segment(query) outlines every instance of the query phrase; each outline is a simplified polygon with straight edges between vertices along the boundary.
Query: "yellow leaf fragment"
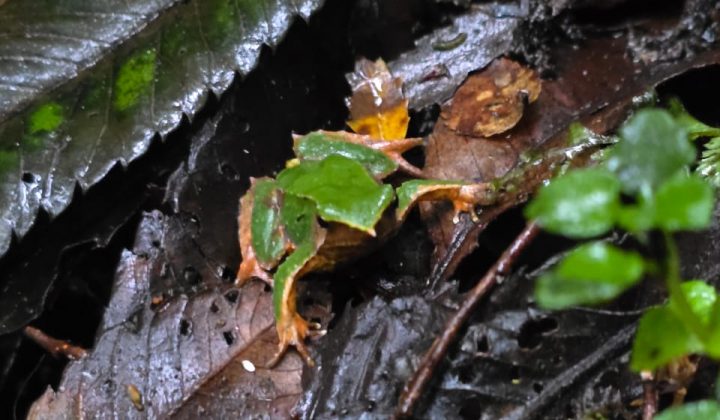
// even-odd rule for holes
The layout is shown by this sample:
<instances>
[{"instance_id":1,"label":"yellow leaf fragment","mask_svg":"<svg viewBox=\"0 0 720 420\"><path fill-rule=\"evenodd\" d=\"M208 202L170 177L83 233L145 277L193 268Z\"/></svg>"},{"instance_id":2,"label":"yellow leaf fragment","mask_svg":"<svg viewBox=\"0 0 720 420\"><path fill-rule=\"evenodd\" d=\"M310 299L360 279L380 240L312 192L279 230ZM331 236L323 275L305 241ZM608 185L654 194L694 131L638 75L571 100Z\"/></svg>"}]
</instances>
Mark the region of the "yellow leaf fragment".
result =
<instances>
[{"instance_id":1,"label":"yellow leaf fragment","mask_svg":"<svg viewBox=\"0 0 720 420\"><path fill-rule=\"evenodd\" d=\"M354 132L385 140L402 139L406 137L409 120L408 101L402 92L402 79L393 77L383 60L379 59L374 62L363 58L357 62L355 72L348 76L348 80L352 89L352 94L348 101L348 106L350 110L350 118L346 123Z\"/></svg>"}]
</instances>

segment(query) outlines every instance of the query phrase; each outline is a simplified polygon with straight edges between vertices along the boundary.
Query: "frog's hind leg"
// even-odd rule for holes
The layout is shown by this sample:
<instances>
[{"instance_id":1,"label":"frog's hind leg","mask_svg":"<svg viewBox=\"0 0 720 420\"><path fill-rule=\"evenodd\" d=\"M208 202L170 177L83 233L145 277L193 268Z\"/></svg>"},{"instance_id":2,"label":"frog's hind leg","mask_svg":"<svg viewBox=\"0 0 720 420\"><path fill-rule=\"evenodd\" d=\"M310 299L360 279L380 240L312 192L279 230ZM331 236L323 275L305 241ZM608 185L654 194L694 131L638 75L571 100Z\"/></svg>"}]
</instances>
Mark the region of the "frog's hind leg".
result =
<instances>
[{"instance_id":1,"label":"frog's hind leg","mask_svg":"<svg viewBox=\"0 0 720 420\"><path fill-rule=\"evenodd\" d=\"M295 347L308 365L313 367L314 363L305 344L305 338L309 335L323 334L317 331L317 325L306 321L297 313L296 304L296 282L305 266L315 255L322 240L318 241L310 241L301 245L292 253L286 259L278 268L274 277L273 304L279 341L278 350L268 365L272 366L280 361L291 345Z\"/></svg>"}]
</instances>

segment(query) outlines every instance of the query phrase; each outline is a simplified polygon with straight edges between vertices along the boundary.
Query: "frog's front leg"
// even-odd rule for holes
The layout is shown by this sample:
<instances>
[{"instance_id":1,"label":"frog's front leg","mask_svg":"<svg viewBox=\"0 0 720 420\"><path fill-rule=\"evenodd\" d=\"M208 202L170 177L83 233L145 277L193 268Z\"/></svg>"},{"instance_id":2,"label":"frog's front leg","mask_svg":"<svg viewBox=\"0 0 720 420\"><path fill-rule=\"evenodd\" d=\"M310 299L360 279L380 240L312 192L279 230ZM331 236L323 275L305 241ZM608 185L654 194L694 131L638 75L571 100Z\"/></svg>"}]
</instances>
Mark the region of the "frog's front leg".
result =
<instances>
[{"instance_id":1,"label":"frog's front leg","mask_svg":"<svg viewBox=\"0 0 720 420\"><path fill-rule=\"evenodd\" d=\"M305 268L309 262L316 254L324 239L325 232L321 230L315 240L305 242L296 248L278 268L274 276L273 304L279 341L278 350L268 365L274 366L284 355L291 346L295 347L308 365L313 366L313 361L304 342L306 337L316 332L319 327L306 321L297 313L296 304L296 281L304 274Z\"/></svg>"}]
</instances>

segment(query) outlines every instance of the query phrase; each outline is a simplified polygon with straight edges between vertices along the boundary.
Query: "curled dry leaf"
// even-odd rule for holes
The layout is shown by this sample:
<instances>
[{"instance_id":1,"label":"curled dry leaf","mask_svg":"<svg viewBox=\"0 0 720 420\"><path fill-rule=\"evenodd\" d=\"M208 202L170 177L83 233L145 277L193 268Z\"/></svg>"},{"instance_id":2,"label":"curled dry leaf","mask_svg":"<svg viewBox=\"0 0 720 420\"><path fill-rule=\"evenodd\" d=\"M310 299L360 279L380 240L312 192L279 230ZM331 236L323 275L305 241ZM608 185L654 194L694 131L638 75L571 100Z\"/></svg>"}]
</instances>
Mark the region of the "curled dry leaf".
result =
<instances>
[{"instance_id":1,"label":"curled dry leaf","mask_svg":"<svg viewBox=\"0 0 720 420\"><path fill-rule=\"evenodd\" d=\"M456 92L449 106L445 108L441 114L441 119L446 126L461 135L477 137L488 137L502 133L514 127L520 120L523 114L526 103L533 103L538 97L541 90L541 83L539 77L535 71L507 58L501 58L494 61L485 69L468 77Z\"/></svg>"},{"instance_id":2,"label":"curled dry leaf","mask_svg":"<svg viewBox=\"0 0 720 420\"><path fill-rule=\"evenodd\" d=\"M405 138L409 121L408 102L402 91L402 80L393 76L381 58L374 62L363 58L357 62L355 72L348 76L348 80L352 88L352 95L348 101L348 105L350 112L350 119L347 123L352 130L359 134L366 134L372 137L388 140Z\"/></svg>"},{"instance_id":3,"label":"curled dry leaf","mask_svg":"<svg viewBox=\"0 0 720 420\"><path fill-rule=\"evenodd\" d=\"M440 262L436 267L446 277L463 257L477 247L477 237L490 221L505 210L524 201L542 182L553 175L554 159L549 160L550 165L534 165L533 156L541 158L568 146L568 128L572 122L579 120L600 134L617 126L633 108L633 98L645 93L647 89L680 72L717 62L717 52L708 51L695 57L689 62L649 66L629 60L626 53L626 39L594 40L581 48L563 47L552 54L556 63L556 79L545 81L536 101L524 109L524 115L517 125L503 134L507 141L462 135L440 120L428 140L424 176L428 178L452 179L476 182L496 182L501 184L508 180L517 187L510 197L499 196L497 204L484 208L479 222L469 227L469 220L456 224L452 223L453 210L443 203L421 204L421 210L436 247L435 259ZM454 99L443 106L442 114L453 115L452 108L461 102Z\"/></svg>"}]
</instances>

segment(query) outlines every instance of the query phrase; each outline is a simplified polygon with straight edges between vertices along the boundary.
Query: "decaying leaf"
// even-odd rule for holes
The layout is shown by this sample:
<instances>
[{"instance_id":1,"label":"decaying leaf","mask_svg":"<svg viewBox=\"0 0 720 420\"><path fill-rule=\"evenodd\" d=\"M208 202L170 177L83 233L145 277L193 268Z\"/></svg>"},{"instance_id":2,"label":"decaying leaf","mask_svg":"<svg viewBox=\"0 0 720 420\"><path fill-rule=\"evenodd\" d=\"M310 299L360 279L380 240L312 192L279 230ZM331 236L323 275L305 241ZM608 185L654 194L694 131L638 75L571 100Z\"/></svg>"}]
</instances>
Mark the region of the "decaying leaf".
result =
<instances>
[{"instance_id":1,"label":"decaying leaf","mask_svg":"<svg viewBox=\"0 0 720 420\"><path fill-rule=\"evenodd\" d=\"M57 390L49 389L32 407L29 419L78 417L166 418L182 408L208 380L220 382L229 364L236 383L237 400L227 403L236 408L246 406L269 411L280 409L275 415L287 416L290 403L281 401L298 393L300 375L298 371L299 358L293 354L284 358L275 373L232 369L236 356L260 368L275 349L271 295L261 282L254 282L242 288L222 287L199 293L191 297L182 296L159 308L151 308L150 285L162 272L165 256L161 246L167 235L166 219L158 213L145 215L133 252L124 252L116 277L113 295L107 310L94 348L86 358L70 363ZM216 400L217 410L228 407L222 402ZM296 373L286 376L283 371ZM191 406L198 406L197 399Z\"/></svg>"},{"instance_id":2,"label":"decaying leaf","mask_svg":"<svg viewBox=\"0 0 720 420\"><path fill-rule=\"evenodd\" d=\"M488 137L503 133L515 126L521 120L526 104L536 101L541 91L541 83L539 77L535 71L507 58L501 58L492 62L488 67L477 73L470 75L455 93L449 106L446 106L440 116L445 125L460 135L476 137Z\"/></svg>"},{"instance_id":3,"label":"decaying leaf","mask_svg":"<svg viewBox=\"0 0 720 420\"><path fill-rule=\"evenodd\" d=\"M346 122L352 130L359 134L366 134L372 137L387 140L401 139L405 138L409 121L408 108L408 101L405 97L402 90L402 79L393 76L381 58L374 62L363 58L356 62L356 71L347 77L353 92L348 102L350 113L350 120Z\"/></svg>"},{"instance_id":4,"label":"decaying leaf","mask_svg":"<svg viewBox=\"0 0 720 420\"><path fill-rule=\"evenodd\" d=\"M536 101L525 108L524 115L517 125L505 133L506 141L460 135L441 120L436 125L428 141L424 174L428 178L453 179L473 182L497 180L501 184L503 176L513 178L514 192L505 199L501 197L496 205L484 208L478 223L471 227L464 222L457 224L452 223L453 209L442 203L420 205L423 216L427 222L436 246L435 258L442 259L443 272L451 272L461 258L475 248L477 235L495 217L506 209L524 201L545 178L552 176L553 167L563 158L549 166L535 165L535 157L549 155L549 150L567 148L570 137L567 130L571 123L578 120L595 129L601 134L616 127L633 107L633 97L642 95L648 88L681 71L717 61L716 53L710 52L697 56L691 64L685 63L659 65L649 69L631 61L626 55L624 39L595 40L580 48L563 47L553 54L557 61L557 78L545 81ZM442 112L449 116L455 100L443 106ZM453 256L445 253L452 242L457 253ZM607 107L608 101L614 101L611 107Z\"/></svg>"}]
</instances>

